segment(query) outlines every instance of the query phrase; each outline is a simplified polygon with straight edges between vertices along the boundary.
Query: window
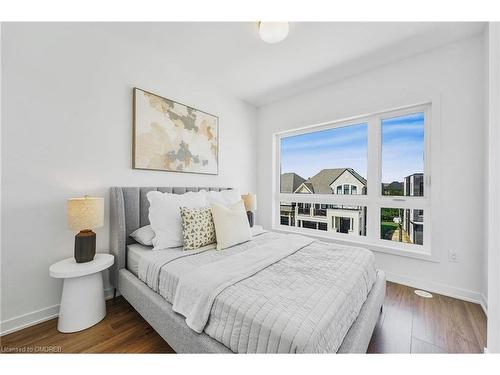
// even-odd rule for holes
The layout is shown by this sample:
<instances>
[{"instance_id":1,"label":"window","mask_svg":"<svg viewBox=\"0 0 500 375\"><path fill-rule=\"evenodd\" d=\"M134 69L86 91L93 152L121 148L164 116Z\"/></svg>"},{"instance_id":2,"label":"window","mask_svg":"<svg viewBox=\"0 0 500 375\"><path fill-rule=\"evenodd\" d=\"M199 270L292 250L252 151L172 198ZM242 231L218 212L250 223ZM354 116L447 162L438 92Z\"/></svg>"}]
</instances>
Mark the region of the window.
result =
<instances>
[{"instance_id":1,"label":"window","mask_svg":"<svg viewBox=\"0 0 500 375\"><path fill-rule=\"evenodd\" d=\"M417 245L423 245L423 210L419 209L386 208L385 208L381 208L381 239Z\"/></svg>"},{"instance_id":2,"label":"window","mask_svg":"<svg viewBox=\"0 0 500 375\"><path fill-rule=\"evenodd\" d=\"M349 194L349 185L351 184L353 171L362 184L366 185L367 169L368 135L366 123L359 123L306 132L296 135L280 137L279 147L280 161L280 193L331 194L332 188L336 188L337 194ZM350 167L352 171L347 170Z\"/></svg>"},{"instance_id":3,"label":"window","mask_svg":"<svg viewBox=\"0 0 500 375\"><path fill-rule=\"evenodd\" d=\"M382 191L384 195L399 196L423 196L424 142L424 112L418 112L411 114L386 118L382 120L381 128L382 134Z\"/></svg>"},{"instance_id":4,"label":"window","mask_svg":"<svg viewBox=\"0 0 500 375\"><path fill-rule=\"evenodd\" d=\"M301 130L276 134L277 170L278 191L274 205L281 216L274 221L281 228L300 232L319 233L336 238L352 238L354 242L368 243L392 251L405 251L430 253L430 228L425 225L430 216L430 186L427 178L430 174L428 133L430 118L430 104L379 113L346 122L341 121Z\"/></svg>"}]
</instances>

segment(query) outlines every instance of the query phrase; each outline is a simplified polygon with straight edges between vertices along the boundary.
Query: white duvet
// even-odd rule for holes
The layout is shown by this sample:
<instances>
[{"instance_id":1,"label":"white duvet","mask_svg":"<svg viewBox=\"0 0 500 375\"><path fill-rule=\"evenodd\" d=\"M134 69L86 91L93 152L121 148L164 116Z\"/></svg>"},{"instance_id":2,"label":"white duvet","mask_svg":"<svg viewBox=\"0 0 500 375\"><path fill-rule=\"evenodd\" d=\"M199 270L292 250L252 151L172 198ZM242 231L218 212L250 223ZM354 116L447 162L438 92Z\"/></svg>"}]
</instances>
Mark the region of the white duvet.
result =
<instances>
[{"instance_id":1,"label":"white duvet","mask_svg":"<svg viewBox=\"0 0 500 375\"><path fill-rule=\"evenodd\" d=\"M355 320L376 278L373 254L368 250L315 241L303 236L265 233L248 242L223 251L204 249L196 253L173 250L154 259L146 258L139 263L139 278L173 304L173 310L186 317L186 323L197 332L203 331L235 352L244 353L336 352L350 327Z\"/></svg>"}]
</instances>

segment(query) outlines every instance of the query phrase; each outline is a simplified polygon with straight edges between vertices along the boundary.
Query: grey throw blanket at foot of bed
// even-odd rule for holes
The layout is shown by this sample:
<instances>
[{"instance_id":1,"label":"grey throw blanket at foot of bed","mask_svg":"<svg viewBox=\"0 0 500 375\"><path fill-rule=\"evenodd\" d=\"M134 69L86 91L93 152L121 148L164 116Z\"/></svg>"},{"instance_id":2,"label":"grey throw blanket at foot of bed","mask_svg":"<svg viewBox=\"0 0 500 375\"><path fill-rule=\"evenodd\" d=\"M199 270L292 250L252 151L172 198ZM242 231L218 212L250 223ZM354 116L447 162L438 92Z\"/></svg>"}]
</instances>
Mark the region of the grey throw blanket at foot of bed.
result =
<instances>
[{"instance_id":1,"label":"grey throw blanket at foot of bed","mask_svg":"<svg viewBox=\"0 0 500 375\"><path fill-rule=\"evenodd\" d=\"M376 279L375 258L373 253L365 249L315 241L297 252L266 268L254 275L228 287L218 295L212 307L209 320L204 330L206 334L238 353L336 353L350 328L355 321Z\"/></svg>"},{"instance_id":2,"label":"grey throw blanket at foot of bed","mask_svg":"<svg viewBox=\"0 0 500 375\"><path fill-rule=\"evenodd\" d=\"M313 242L313 239L301 236L289 235L282 238L274 239L247 252L234 255L223 260L202 266L180 278L177 287L173 303L173 310L185 316L187 325L198 333L202 332L208 320L213 303L218 294L228 287L255 274L265 268L298 251Z\"/></svg>"}]
</instances>

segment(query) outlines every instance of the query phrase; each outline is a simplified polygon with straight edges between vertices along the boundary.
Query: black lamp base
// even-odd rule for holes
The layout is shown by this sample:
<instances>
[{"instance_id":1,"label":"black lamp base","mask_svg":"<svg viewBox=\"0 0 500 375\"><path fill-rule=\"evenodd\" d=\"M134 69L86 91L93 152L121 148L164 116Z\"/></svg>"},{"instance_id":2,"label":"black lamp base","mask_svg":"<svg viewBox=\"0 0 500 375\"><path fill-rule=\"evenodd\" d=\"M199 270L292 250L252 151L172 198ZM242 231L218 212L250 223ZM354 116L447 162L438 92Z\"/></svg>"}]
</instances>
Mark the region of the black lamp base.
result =
<instances>
[{"instance_id":1,"label":"black lamp base","mask_svg":"<svg viewBox=\"0 0 500 375\"><path fill-rule=\"evenodd\" d=\"M253 227L254 223L254 216L252 211L247 211L247 216L249 223L250 227Z\"/></svg>"},{"instance_id":2,"label":"black lamp base","mask_svg":"<svg viewBox=\"0 0 500 375\"><path fill-rule=\"evenodd\" d=\"M96 252L96 234L91 230L81 230L75 237L75 241L74 256L77 263L83 263L88 262L93 260Z\"/></svg>"}]
</instances>

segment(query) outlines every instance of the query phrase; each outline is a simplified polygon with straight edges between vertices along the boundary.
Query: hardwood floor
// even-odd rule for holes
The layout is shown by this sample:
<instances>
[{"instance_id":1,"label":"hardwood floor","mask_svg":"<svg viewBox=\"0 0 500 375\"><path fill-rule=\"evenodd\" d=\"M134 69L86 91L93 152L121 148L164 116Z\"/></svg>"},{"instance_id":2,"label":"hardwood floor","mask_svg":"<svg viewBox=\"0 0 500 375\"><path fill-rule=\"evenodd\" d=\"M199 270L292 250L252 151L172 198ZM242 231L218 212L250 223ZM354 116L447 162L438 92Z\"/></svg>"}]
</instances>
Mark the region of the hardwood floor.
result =
<instances>
[{"instance_id":1,"label":"hardwood floor","mask_svg":"<svg viewBox=\"0 0 500 375\"><path fill-rule=\"evenodd\" d=\"M80 332L65 334L57 331L57 319L53 319L8 335L0 337L0 345L2 353L15 352L18 348L20 352L26 352L30 350L42 352L71 353L175 353L170 347L133 308L123 297L119 297L107 301L107 314L104 320L89 329Z\"/></svg>"},{"instance_id":2,"label":"hardwood floor","mask_svg":"<svg viewBox=\"0 0 500 375\"><path fill-rule=\"evenodd\" d=\"M368 353L482 353L486 340L486 317L479 305L436 294L431 300L419 297L413 293L414 289L394 283L388 283L385 303L368 349ZM29 352L99 353L175 353L172 349L122 297L107 302L108 313L105 319L96 325L84 331L70 334L64 334L57 331L57 318L2 337L0 339L0 345L2 353Z\"/></svg>"},{"instance_id":3,"label":"hardwood floor","mask_svg":"<svg viewBox=\"0 0 500 375\"><path fill-rule=\"evenodd\" d=\"M486 344L486 317L480 305L436 294L430 299L420 297L414 294L415 289L398 284L387 282L387 288L386 299L383 310L376 327L368 349L368 353L482 353Z\"/></svg>"}]
</instances>

